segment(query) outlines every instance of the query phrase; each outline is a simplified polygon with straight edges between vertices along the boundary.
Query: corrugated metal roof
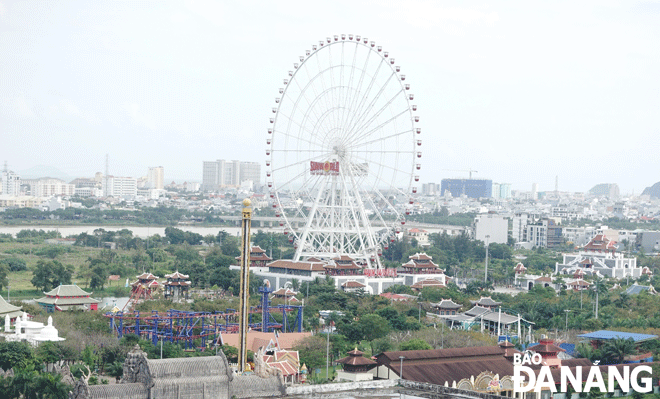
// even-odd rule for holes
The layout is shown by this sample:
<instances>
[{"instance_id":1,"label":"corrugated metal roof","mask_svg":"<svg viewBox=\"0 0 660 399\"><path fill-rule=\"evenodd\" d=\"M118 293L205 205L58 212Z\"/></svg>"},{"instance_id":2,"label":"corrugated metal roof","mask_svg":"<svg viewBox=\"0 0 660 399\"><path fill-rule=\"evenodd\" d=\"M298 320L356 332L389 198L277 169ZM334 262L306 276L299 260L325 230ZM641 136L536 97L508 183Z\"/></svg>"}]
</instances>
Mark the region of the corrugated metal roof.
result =
<instances>
[{"instance_id":1,"label":"corrugated metal roof","mask_svg":"<svg viewBox=\"0 0 660 399\"><path fill-rule=\"evenodd\" d=\"M485 371L489 371L495 374L502 376L513 375L513 364L509 361L503 358L499 359L494 359L467 361L461 358L453 362L426 364L409 364L404 361L403 370L403 378L410 380L440 385L444 385L446 383L451 386L454 381L459 382L461 379L476 376ZM388 366L398 375L400 374L400 362L394 362Z\"/></svg>"},{"instance_id":2,"label":"corrugated metal roof","mask_svg":"<svg viewBox=\"0 0 660 399\"><path fill-rule=\"evenodd\" d=\"M399 351L383 352L377 356L378 362L382 364L389 361L394 361L399 362L399 356L404 356L406 361L417 360L437 359L462 358L472 357L491 356L498 355L503 357L504 349L497 346L481 346L479 347L456 348L446 349L423 350L403 351Z\"/></svg>"},{"instance_id":3,"label":"corrugated metal roof","mask_svg":"<svg viewBox=\"0 0 660 399\"><path fill-rule=\"evenodd\" d=\"M643 334L635 333L624 332L605 330L602 330L593 332L579 335L577 337L598 340L628 339L631 338L636 342L640 342L646 340L658 338L658 335Z\"/></svg>"}]
</instances>

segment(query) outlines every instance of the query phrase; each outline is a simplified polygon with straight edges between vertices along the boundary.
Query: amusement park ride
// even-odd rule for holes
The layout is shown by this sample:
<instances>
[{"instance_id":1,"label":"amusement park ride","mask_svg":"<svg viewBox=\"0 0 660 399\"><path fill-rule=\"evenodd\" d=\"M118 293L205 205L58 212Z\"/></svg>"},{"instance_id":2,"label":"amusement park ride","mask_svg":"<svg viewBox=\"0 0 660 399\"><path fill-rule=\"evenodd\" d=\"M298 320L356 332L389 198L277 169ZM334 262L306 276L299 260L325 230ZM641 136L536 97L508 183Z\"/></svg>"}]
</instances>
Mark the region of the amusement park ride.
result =
<instances>
[{"instance_id":1,"label":"amusement park ride","mask_svg":"<svg viewBox=\"0 0 660 399\"><path fill-rule=\"evenodd\" d=\"M263 332L271 332L277 330L284 332L302 332L303 306L297 305L284 305L270 306L270 295L273 291L268 281L258 290L261 295L260 306L248 307L249 293L249 259L250 201L245 199L243 213L243 237L241 263L241 310L228 309L224 312L203 312L183 311L171 309L164 313L156 311L149 313L119 311L115 313L110 312L106 314L110 321L110 327L120 338L128 334L134 334L149 340L155 345L162 341L182 343L185 349L205 348L209 346L220 345L221 333L242 333L240 338L243 354L242 360L246 358L245 340L248 329ZM139 284L134 292L135 299L141 298L150 299L150 293ZM282 312L282 322L276 321L272 314ZM261 320L253 322L254 314L261 314ZM239 355L239 372L243 371L240 360ZM289 314L296 314L292 318Z\"/></svg>"}]
</instances>

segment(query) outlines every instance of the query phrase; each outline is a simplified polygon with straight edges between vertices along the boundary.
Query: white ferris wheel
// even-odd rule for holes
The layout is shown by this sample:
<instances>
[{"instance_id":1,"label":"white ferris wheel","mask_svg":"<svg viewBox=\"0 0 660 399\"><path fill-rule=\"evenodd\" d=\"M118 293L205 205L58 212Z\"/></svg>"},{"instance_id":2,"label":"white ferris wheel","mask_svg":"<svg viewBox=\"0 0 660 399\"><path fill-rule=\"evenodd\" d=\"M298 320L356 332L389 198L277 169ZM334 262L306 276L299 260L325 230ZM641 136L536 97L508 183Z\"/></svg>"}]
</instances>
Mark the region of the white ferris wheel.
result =
<instances>
[{"instance_id":1,"label":"white ferris wheel","mask_svg":"<svg viewBox=\"0 0 660 399\"><path fill-rule=\"evenodd\" d=\"M286 234L296 247L295 261L312 257L329 259L346 254L363 262L369 267L381 267L380 254L400 231L419 178L415 173L420 169L421 147L419 117L413 114L417 109L405 75L392 57L374 42L362 37L342 34L313 45L293 66L279 91L268 131L266 152L267 180L273 207Z\"/></svg>"}]
</instances>

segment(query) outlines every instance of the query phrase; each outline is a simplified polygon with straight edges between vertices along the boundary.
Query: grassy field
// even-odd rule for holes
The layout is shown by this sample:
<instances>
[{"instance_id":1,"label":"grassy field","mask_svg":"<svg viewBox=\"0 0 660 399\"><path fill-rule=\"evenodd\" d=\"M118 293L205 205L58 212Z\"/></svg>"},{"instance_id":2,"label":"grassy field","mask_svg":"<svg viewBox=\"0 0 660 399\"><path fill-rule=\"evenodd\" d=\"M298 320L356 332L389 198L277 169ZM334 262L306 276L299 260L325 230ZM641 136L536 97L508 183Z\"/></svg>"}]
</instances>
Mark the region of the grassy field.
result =
<instances>
[{"instance_id":1,"label":"grassy field","mask_svg":"<svg viewBox=\"0 0 660 399\"><path fill-rule=\"evenodd\" d=\"M43 253L54 246L53 244L37 243L0 242L0 259L15 258L23 260L27 266L27 270L19 271L10 271L7 276L9 281L9 290L3 285L0 293L5 299L9 296L11 300L29 299L42 296L42 292L34 287L31 282L33 272L39 259L52 260ZM73 246L66 246L64 253L57 255L54 259L65 265L73 265L75 270L71 282L85 288L87 282L79 276L82 269L87 267L89 258L97 257L101 250L97 248ZM123 280L118 282L111 282L104 291L112 292L114 288L123 287ZM118 251L123 255L129 255L131 251Z\"/></svg>"}]
</instances>

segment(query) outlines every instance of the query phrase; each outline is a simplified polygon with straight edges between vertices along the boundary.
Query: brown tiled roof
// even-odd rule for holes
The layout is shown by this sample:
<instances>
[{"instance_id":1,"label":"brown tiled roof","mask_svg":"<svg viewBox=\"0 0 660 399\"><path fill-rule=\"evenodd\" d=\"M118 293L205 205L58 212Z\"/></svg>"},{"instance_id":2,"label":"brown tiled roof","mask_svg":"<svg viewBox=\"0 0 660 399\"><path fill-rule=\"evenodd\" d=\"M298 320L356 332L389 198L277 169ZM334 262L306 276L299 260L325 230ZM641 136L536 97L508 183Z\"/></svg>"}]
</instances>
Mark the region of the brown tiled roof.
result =
<instances>
[{"instance_id":1,"label":"brown tiled roof","mask_svg":"<svg viewBox=\"0 0 660 399\"><path fill-rule=\"evenodd\" d=\"M411 286L411 288L416 289L421 289L425 287L445 287L445 284L435 279L427 279L419 281Z\"/></svg>"},{"instance_id":2,"label":"brown tiled roof","mask_svg":"<svg viewBox=\"0 0 660 399\"><path fill-rule=\"evenodd\" d=\"M470 360L465 358L477 358L477 357L502 355L505 351L497 346L483 346L479 347L474 347L424 350L402 351L398 351L384 352L376 356L381 364L387 361L399 362L399 356L405 356L406 360L424 360L441 359L464 358L464 361Z\"/></svg>"},{"instance_id":3,"label":"brown tiled roof","mask_svg":"<svg viewBox=\"0 0 660 399\"><path fill-rule=\"evenodd\" d=\"M503 357L499 359L480 360L468 361L458 360L453 362L418 364L407 364L404 358L403 373L403 378L410 380L440 385L447 383L450 387L454 381L459 382L461 379L476 376L485 371L488 371L501 376L513 376L513 363ZM388 366L398 375L400 372L399 368L400 362L394 362Z\"/></svg>"},{"instance_id":4,"label":"brown tiled roof","mask_svg":"<svg viewBox=\"0 0 660 399\"><path fill-rule=\"evenodd\" d=\"M347 288L362 288L366 287L366 285L356 281L352 280L351 280L342 284L342 287Z\"/></svg>"},{"instance_id":5,"label":"brown tiled roof","mask_svg":"<svg viewBox=\"0 0 660 399\"><path fill-rule=\"evenodd\" d=\"M551 284L552 280L551 277L545 276L543 276L538 278L534 281L539 282L550 282Z\"/></svg>"},{"instance_id":6,"label":"brown tiled roof","mask_svg":"<svg viewBox=\"0 0 660 399\"><path fill-rule=\"evenodd\" d=\"M356 356L352 355L343 358L335 361L338 363L355 366L361 366L376 365L376 362L361 355Z\"/></svg>"},{"instance_id":7,"label":"brown tiled roof","mask_svg":"<svg viewBox=\"0 0 660 399\"><path fill-rule=\"evenodd\" d=\"M276 342L274 333L269 333L254 331L249 331L247 334L247 347L255 352L259 349L258 345L255 349L255 342L261 346L267 345L270 341ZM312 335L311 332L303 332L299 333L293 332L295 333L279 333L277 340L279 343L281 349L292 349L298 342L307 337ZM239 348L239 334L222 334L222 344Z\"/></svg>"},{"instance_id":8,"label":"brown tiled roof","mask_svg":"<svg viewBox=\"0 0 660 399\"><path fill-rule=\"evenodd\" d=\"M296 262L291 260L276 260L266 265L269 267L278 268L282 268L296 270L306 270L316 272L323 272L324 270L323 263L319 262L315 262L301 261Z\"/></svg>"},{"instance_id":9,"label":"brown tiled roof","mask_svg":"<svg viewBox=\"0 0 660 399\"><path fill-rule=\"evenodd\" d=\"M189 277L189 275L185 275L181 273L177 271L171 274L167 274L166 273L165 278L172 279L188 279Z\"/></svg>"},{"instance_id":10,"label":"brown tiled roof","mask_svg":"<svg viewBox=\"0 0 660 399\"><path fill-rule=\"evenodd\" d=\"M296 292L290 289L281 288L271 293L274 295L289 296L294 296L298 294L298 292Z\"/></svg>"},{"instance_id":11,"label":"brown tiled roof","mask_svg":"<svg viewBox=\"0 0 660 399\"><path fill-rule=\"evenodd\" d=\"M136 277L137 279L142 280L155 280L159 278L159 277L152 275L154 274L148 273L144 273Z\"/></svg>"},{"instance_id":12,"label":"brown tiled roof","mask_svg":"<svg viewBox=\"0 0 660 399\"><path fill-rule=\"evenodd\" d=\"M526 348L529 350L536 352L542 352L547 353L554 352L558 353L559 352L565 352L565 350L555 345L554 346L554 341L550 340L541 340L539 344Z\"/></svg>"},{"instance_id":13,"label":"brown tiled roof","mask_svg":"<svg viewBox=\"0 0 660 399\"><path fill-rule=\"evenodd\" d=\"M583 247L584 250L591 251L605 251L609 250L616 249L616 242L607 238L604 234L599 234L594 237L590 242Z\"/></svg>"},{"instance_id":14,"label":"brown tiled roof","mask_svg":"<svg viewBox=\"0 0 660 399\"><path fill-rule=\"evenodd\" d=\"M410 258L408 259L415 260L427 260L431 261L433 259L425 253L417 253L408 257Z\"/></svg>"}]
</instances>

